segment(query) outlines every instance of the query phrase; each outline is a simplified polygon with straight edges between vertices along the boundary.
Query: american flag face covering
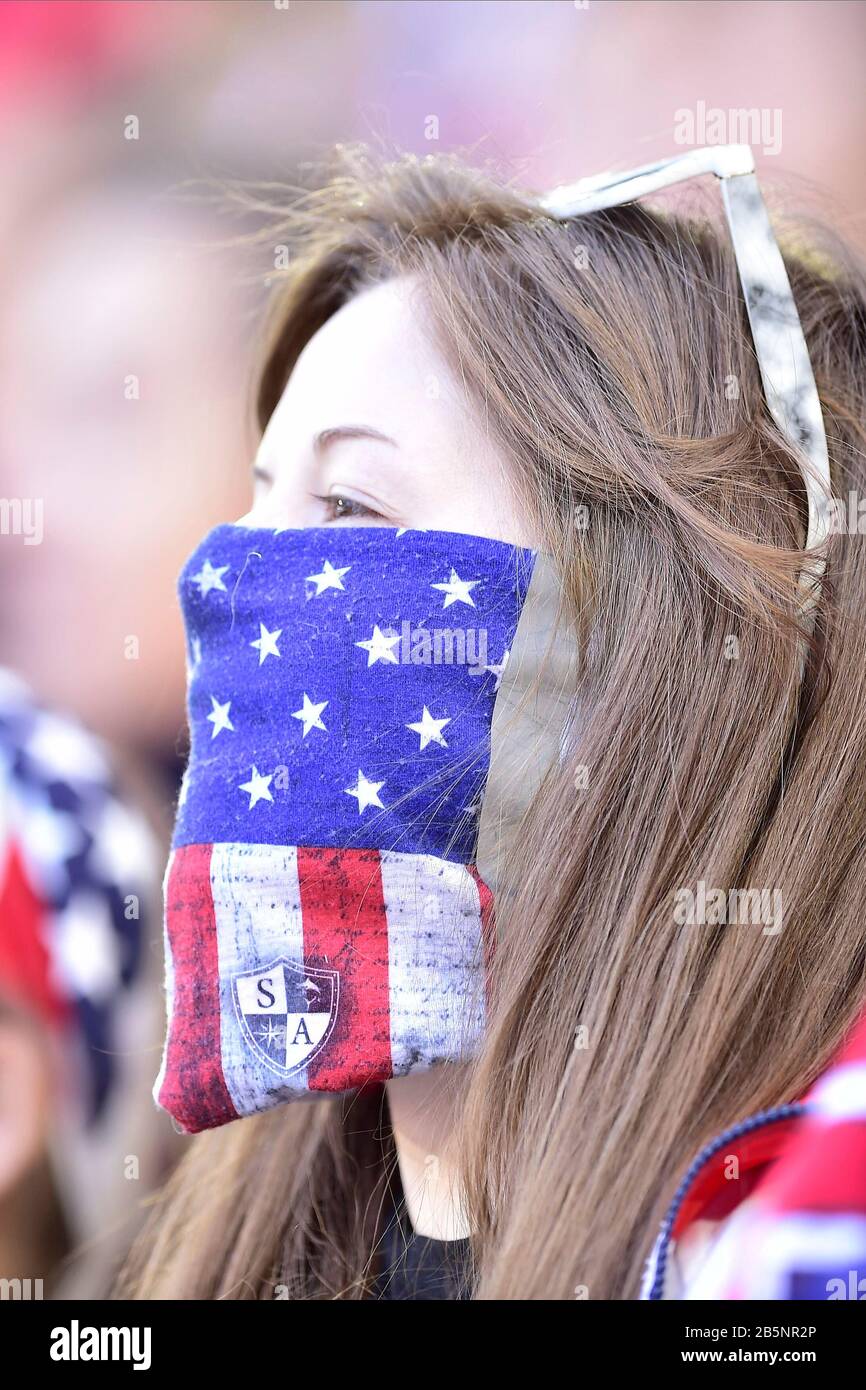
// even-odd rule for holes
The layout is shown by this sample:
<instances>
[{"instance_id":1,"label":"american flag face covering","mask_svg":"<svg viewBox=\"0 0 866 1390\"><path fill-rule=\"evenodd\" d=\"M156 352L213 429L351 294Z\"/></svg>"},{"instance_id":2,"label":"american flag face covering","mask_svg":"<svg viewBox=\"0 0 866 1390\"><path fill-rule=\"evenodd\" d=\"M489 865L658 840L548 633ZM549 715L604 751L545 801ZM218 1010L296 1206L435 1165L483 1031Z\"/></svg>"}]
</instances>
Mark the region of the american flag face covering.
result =
<instances>
[{"instance_id":1,"label":"american flag face covering","mask_svg":"<svg viewBox=\"0 0 866 1390\"><path fill-rule=\"evenodd\" d=\"M342 1091L471 1055L483 1028L493 900L475 868L476 836L489 763L491 722L499 685L533 570L535 552L503 542L464 534L360 526L272 531L223 524L209 535L181 572L179 590L187 634L191 751L178 808L164 895L168 1034L154 1097L184 1131L195 1132L298 1098Z\"/></svg>"}]
</instances>

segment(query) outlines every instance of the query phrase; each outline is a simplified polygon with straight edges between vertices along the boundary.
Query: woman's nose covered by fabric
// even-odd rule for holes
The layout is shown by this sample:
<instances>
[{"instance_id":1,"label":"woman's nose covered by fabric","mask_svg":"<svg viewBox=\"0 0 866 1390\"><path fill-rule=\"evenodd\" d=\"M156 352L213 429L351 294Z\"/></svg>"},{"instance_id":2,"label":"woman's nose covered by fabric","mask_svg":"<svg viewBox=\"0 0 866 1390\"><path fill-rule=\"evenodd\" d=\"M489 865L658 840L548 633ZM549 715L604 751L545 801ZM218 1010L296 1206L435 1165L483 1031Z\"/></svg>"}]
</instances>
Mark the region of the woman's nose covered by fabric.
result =
<instances>
[{"instance_id":1,"label":"woman's nose covered by fabric","mask_svg":"<svg viewBox=\"0 0 866 1390\"><path fill-rule=\"evenodd\" d=\"M187 634L191 752L179 803L164 897L168 1032L155 1097L185 1131L196 1131L300 1097L345 1090L472 1054L484 1024L486 967L492 932L492 894L475 869L476 839L489 764L491 717L533 570L535 552L487 537L363 526L269 531L227 525L215 528L186 564L178 586Z\"/></svg>"}]
</instances>

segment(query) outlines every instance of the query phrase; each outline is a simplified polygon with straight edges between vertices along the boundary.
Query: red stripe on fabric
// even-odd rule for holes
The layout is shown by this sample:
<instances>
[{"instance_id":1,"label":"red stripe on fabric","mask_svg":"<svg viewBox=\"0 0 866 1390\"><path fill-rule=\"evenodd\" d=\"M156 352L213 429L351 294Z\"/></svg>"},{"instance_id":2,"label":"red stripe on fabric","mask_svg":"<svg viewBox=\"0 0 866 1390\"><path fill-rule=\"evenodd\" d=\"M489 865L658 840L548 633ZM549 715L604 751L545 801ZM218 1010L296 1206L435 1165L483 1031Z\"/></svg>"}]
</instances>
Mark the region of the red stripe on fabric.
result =
<instances>
[{"instance_id":1,"label":"red stripe on fabric","mask_svg":"<svg viewBox=\"0 0 866 1390\"><path fill-rule=\"evenodd\" d=\"M384 1081L392 1076L390 1033L388 930L378 851L299 847L297 855L306 965L339 971L340 993L336 1021L325 1048L307 1064L308 1086L311 1091L343 1091L370 1081Z\"/></svg>"},{"instance_id":2,"label":"red stripe on fabric","mask_svg":"<svg viewBox=\"0 0 866 1390\"><path fill-rule=\"evenodd\" d=\"M29 881L18 846L13 842L10 846L4 875L0 884L0 988L11 1000L29 1007L43 1020L54 1026L62 1025L71 1017L71 1003L61 995L51 979L51 961L44 934L51 910L39 897Z\"/></svg>"},{"instance_id":3,"label":"red stripe on fabric","mask_svg":"<svg viewBox=\"0 0 866 1390\"><path fill-rule=\"evenodd\" d=\"M760 1197L776 1211L843 1212L866 1215L866 1121L859 1119L828 1123L816 1119L802 1125L797 1137L761 1190Z\"/></svg>"},{"instance_id":4,"label":"red stripe on fabric","mask_svg":"<svg viewBox=\"0 0 866 1390\"><path fill-rule=\"evenodd\" d=\"M751 1132L733 1140L705 1163L693 1180L673 1226L672 1235L676 1240L688 1226L698 1219L719 1219L733 1210L755 1189L757 1176L763 1177L767 1166L779 1158L797 1127L797 1119L787 1119ZM736 1167L730 1162L736 1157Z\"/></svg>"},{"instance_id":5,"label":"red stripe on fabric","mask_svg":"<svg viewBox=\"0 0 866 1390\"><path fill-rule=\"evenodd\" d=\"M175 850L166 890L166 928L173 961L174 986L172 1012L169 1020L165 1071L158 1102L190 1134L223 1124L238 1117L225 1083L221 1059L220 996L217 934L210 880L211 845L187 845Z\"/></svg>"},{"instance_id":6,"label":"red stripe on fabric","mask_svg":"<svg viewBox=\"0 0 866 1390\"><path fill-rule=\"evenodd\" d=\"M496 945L494 900L492 892L480 876L476 866L469 864L468 870L476 884L479 899L485 979L485 992L488 1003L491 997L492 975Z\"/></svg>"}]
</instances>

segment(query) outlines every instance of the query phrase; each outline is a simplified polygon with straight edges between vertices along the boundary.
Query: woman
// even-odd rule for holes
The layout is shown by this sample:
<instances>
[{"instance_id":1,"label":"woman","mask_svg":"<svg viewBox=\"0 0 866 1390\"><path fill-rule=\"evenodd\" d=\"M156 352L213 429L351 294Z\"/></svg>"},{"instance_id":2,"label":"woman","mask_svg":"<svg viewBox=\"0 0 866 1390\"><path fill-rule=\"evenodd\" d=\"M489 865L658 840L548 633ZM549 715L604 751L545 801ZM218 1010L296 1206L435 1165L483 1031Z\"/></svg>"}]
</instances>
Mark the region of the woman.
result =
<instances>
[{"instance_id":1,"label":"woman","mask_svg":"<svg viewBox=\"0 0 866 1390\"><path fill-rule=\"evenodd\" d=\"M437 1294L493 1299L633 1298L672 1194L701 1145L752 1113L798 1100L829 1062L863 1005L866 676L863 641L866 576L859 533L829 537L826 576L809 632L799 606L807 510L800 459L767 410L729 238L711 222L623 206L561 223L525 197L449 159L402 160L382 168L347 152L331 183L288 210L271 239L293 254L277 294L259 387L255 506L244 524L258 528L390 528L462 533L553 556L558 576L561 642L578 638L560 750L535 790L496 887L496 947L487 960L487 1013L477 1057L354 1088L311 1105L281 1106L193 1141L123 1285L136 1297L407 1297L422 1254L406 1228L435 1241ZM785 258L820 394L835 497L862 496L864 484L866 301L862 271L838 241L788 242ZM682 904L740 888L767 894L772 921L682 914ZM194 575L202 599L228 569L198 556ZM255 658L277 667L277 622L264 622ZM210 738L232 740L225 698L216 693ZM244 793L267 806L271 778L254 766ZM426 705L418 733L434 744L448 732ZM375 809L375 781L360 776L349 794ZM518 802L527 749L516 744L512 793ZM317 733L314 691L296 715Z\"/></svg>"}]
</instances>

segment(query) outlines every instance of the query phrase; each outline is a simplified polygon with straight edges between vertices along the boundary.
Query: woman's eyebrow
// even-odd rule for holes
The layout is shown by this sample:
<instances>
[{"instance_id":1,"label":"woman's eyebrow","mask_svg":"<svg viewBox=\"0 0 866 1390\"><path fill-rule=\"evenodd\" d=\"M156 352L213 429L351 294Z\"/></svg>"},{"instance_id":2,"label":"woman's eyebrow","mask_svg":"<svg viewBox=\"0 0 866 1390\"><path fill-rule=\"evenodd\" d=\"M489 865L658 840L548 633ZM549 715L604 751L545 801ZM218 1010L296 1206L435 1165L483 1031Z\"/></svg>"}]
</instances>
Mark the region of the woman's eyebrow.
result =
<instances>
[{"instance_id":1,"label":"woman's eyebrow","mask_svg":"<svg viewBox=\"0 0 866 1390\"><path fill-rule=\"evenodd\" d=\"M312 441L315 455L320 455L331 444L342 440L351 439L368 438L397 447L397 441L385 434L373 428L362 425L346 425L326 429L317 433Z\"/></svg>"},{"instance_id":2,"label":"woman's eyebrow","mask_svg":"<svg viewBox=\"0 0 866 1390\"><path fill-rule=\"evenodd\" d=\"M320 458L329 445L343 440L367 438L399 447L395 439L372 427L361 425L345 425L324 429L313 436L313 453ZM257 460L253 466L253 478L273 483L273 474L269 468Z\"/></svg>"}]
</instances>

